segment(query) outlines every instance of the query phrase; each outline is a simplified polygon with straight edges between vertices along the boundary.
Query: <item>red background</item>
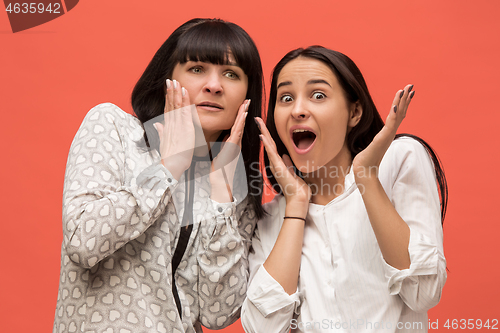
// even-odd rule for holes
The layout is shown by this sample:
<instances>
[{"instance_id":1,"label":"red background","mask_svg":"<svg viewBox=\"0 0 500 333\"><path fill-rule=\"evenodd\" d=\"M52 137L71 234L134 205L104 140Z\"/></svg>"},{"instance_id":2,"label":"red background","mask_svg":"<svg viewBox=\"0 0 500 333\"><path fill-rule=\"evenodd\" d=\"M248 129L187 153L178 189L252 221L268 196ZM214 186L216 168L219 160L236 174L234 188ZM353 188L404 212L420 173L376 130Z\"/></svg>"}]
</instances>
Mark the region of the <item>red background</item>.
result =
<instances>
[{"instance_id":1,"label":"red background","mask_svg":"<svg viewBox=\"0 0 500 333\"><path fill-rule=\"evenodd\" d=\"M500 319L499 254L499 220L497 210L500 205L498 167L500 163L498 130L499 114L500 2L492 0L460 1L407 0L392 1L271 1L257 0L240 3L233 1L152 1L86 0L58 19L26 31L12 34L5 11L0 13L0 150L1 154L0 295L1 332L50 332L55 311L60 263L62 187L66 160L71 141L87 111L101 102L112 102L131 113L129 99L132 88L157 49L176 27L193 17L217 17L240 24L254 39L262 56L267 88L272 67L288 51L296 47L320 44L346 53L356 62L364 74L375 101L385 119L396 91L409 82L415 85L416 94L401 130L419 135L432 144L443 161L449 183L450 201L444 228L448 278L440 304L429 312L430 321L439 320L440 330L447 319ZM238 323L221 332L244 332Z\"/></svg>"}]
</instances>

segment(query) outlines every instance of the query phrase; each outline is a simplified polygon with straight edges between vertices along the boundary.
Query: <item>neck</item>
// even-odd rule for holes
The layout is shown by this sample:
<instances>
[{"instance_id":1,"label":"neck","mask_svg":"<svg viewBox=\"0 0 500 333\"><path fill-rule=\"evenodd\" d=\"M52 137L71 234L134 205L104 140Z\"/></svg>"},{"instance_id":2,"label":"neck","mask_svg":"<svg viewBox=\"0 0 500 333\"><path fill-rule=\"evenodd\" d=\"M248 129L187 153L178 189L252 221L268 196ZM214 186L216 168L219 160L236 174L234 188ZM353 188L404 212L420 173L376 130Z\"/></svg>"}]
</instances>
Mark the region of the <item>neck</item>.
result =
<instances>
[{"instance_id":1,"label":"neck","mask_svg":"<svg viewBox=\"0 0 500 333\"><path fill-rule=\"evenodd\" d=\"M344 145L340 152L331 160L325 165L310 173L304 175L305 182L311 187L312 193L311 202L320 205L326 205L345 191L344 185L345 179L350 170L352 159L351 154L346 145Z\"/></svg>"},{"instance_id":2,"label":"neck","mask_svg":"<svg viewBox=\"0 0 500 333\"><path fill-rule=\"evenodd\" d=\"M215 132L209 131L203 130L203 131L207 144L209 144L217 141L218 138L222 132L221 130L219 131L213 131Z\"/></svg>"}]
</instances>

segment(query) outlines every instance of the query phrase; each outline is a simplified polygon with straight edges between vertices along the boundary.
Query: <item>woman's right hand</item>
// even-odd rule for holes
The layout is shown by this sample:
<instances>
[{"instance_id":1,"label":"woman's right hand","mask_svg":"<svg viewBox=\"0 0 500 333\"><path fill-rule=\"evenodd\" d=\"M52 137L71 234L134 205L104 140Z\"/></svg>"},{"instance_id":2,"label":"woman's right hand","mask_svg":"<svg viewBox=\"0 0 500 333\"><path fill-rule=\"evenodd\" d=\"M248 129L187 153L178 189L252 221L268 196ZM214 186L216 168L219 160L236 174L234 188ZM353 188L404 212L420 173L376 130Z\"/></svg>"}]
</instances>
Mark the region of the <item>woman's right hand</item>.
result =
<instances>
[{"instance_id":1,"label":"woman's right hand","mask_svg":"<svg viewBox=\"0 0 500 333\"><path fill-rule=\"evenodd\" d=\"M195 146L195 128L193 122L192 114L194 105L190 105L189 95L187 89L181 87L178 81L166 79L167 90L165 99L164 120L164 124L156 123L154 125L159 134L160 142L160 151L162 163L171 173L174 178L179 180L183 172L190 167Z\"/></svg>"},{"instance_id":2,"label":"woman's right hand","mask_svg":"<svg viewBox=\"0 0 500 333\"><path fill-rule=\"evenodd\" d=\"M260 136L268 156L271 170L276 180L280 186L286 201L285 214L286 219L283 220L280 231L272 250L263 265L266 271L283 287L284 291L290 295L294 294L297 290L304 234L305 221L308 211L311 194L311 190L304 180L295 174L292 162L288 155L284 155L282 159L278 154L276 145L262 119L258 117L254 117L262 134Z\"/></svg>"},{"instance_id":3,"label":"woman's right hand","mask_svg":"<svg viewBox=\"0 0 500 333\"><path fill-rule=\"evenodd\" d=\"M278 154L276 145L262 119L258 117L254 117L261 132L260 138L263 143L268 156L271 170L276 180L280 186L288 206L291 204L296 205L301 208L305 208L305 214L307 210L312 193L310 188L303 179L296 175L293 169L293 164L289 156L285 154L282 159Z\"/></svg>"}]
</instances>

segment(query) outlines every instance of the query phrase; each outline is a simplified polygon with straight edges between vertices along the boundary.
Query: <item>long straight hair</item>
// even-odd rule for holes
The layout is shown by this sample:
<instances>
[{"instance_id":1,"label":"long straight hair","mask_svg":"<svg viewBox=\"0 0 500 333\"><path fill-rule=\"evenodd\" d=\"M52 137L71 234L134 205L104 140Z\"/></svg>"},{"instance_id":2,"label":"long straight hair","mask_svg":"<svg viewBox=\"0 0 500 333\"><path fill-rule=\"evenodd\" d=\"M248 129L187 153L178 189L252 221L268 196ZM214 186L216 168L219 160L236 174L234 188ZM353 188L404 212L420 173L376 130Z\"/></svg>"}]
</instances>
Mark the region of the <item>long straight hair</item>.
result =
<instances>
[{"instance_id":1,"label":"long straight hair","mask_svg":"<svg viewBox=\"0 0 500 333\"><path fill-rule=\"evenodd\" d=\"M250 37L242 28L235 24L217 19L201 19L197 18L184 23L173 32L158 50L133 89L131 101L134 112L144 126L149 126L149 120L163 115L165 104L166 79L171 79L174 68L178 63L182 64L188 61L198 61L221 65L228 64L230 55L249 78L246 99L252 99L248 111L248 119L261 115L262 105L263 77L261 61L256 45ZM252 184L251 188L248 193L250 201L258 218L263 217L262 198L263 180L258 166L260 141L258 136L259 130L254 122L246 121L242 141L242 153L247 179L247 184ZM155 129L145 128L144 141L148 149L159 149L159 138ZM226 130L218 137L221 139L231 132Z\"/></svg>"},{"instance_id":2,"label":"long straight hair","mask_svg":"<svg viewBox=\"0 0 500 333\"><path fill-rule=\"evenodd\" d=\"M288 52L273 69L266 125L276 144L279 155L289 154L285 146L279 137L274 120L274 114L277 97L277 81L280 73L284 66L294 59L301 57L316 59L326 64L332 71L338 80L348 101L352 103L359 102L363 110L361 118L357 125L349 132L346 139L348 148L353 158L368 146L385 125L373 101L361 72L352 60L342 53L319 46L311 46L305 49L301 48ZM441 220L443 224L446 213L448 198L448 187L442 164L436 153L427 142L417 136L409 134L399 134L395 137L409 136L422 144L428 152L433 164L439 191L441 206ZM281 190L269 167L269 160L266 153L264 157L266 174L273 189L281 194Z\"/></svg>"}]
</instances>

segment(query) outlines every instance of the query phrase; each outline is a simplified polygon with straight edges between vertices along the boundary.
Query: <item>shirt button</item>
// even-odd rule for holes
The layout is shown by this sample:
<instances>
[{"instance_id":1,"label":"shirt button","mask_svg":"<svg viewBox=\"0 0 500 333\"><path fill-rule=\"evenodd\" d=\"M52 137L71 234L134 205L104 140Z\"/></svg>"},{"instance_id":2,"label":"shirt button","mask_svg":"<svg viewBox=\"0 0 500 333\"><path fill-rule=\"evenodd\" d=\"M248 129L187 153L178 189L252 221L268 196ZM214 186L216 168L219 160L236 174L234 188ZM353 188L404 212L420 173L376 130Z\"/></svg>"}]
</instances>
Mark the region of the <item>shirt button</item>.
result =
<instances>
[{"instance_id":1,"label":"shirt button","mask_svg":"<svg viewBox=\"0 0 500 333\"><path fill-rule=\"evenodd\" d=\"M171 180L173 179L169 178L166 180L170 183L173 181Z\"/></svg>"},{"instance_id":2,"label":"shirt button","mask_svg":"<svg viewBox=\"0 0 500 333\"><path fill-rule=\"evenodd\" d=\"M222 212L223 210L220 206L218 209L219 212Z\"/></svg>"}]
</instances>

